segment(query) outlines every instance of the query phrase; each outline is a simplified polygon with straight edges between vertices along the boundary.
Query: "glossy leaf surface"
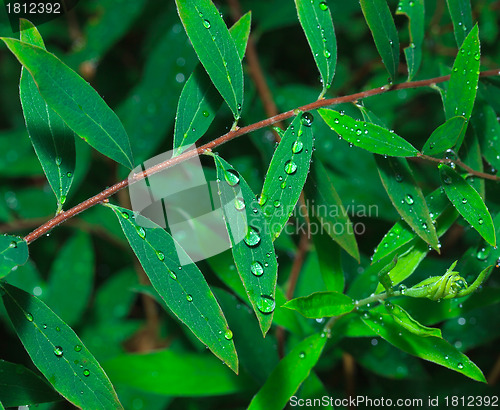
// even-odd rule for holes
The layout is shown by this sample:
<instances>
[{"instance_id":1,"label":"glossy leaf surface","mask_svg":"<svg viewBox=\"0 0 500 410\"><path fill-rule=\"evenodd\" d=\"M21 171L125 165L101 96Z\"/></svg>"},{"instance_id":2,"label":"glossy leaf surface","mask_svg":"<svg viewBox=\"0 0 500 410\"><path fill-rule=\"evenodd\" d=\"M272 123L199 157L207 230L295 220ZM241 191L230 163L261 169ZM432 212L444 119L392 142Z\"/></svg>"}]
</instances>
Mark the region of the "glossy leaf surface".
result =
<instances>
[{"instance_id":1,"label":"glossy leaf surface","mask_svg":"<svg viewBox=\"0 0 500 410\"><path fill-rule=\"evenodd\" d=\"M408 47L404 48L404 52L408 68L408 81L411 81L417 72L420 66L422 58L422 45L424 37L425 17L425 7L424 0L400 0L397 9L396 14L403 14L407 16L409 20L410 43Z\"/></svg>"},{"instance_id":2,"label":"glossy leaf surface","mask_svg":"<svg viewBox=\"0 0 500 410\"><path fill-rule=\"evenodd\" d=\"M339 292L329 291L331 292L319 292L313 293L308 296L292 299L284 305L285 308L296 310L304 316L308 318L313 318L317 319L334 316L350 312L354 309L354 301L349 297Z\"/></svg>"},{"instance_id":3,"label":"glossy leaf surface","mask_svg":"<svg viewBox=\"0 0 500 410\"><path fill-rule=\"evenodd\" d=\"M470 0L447 0L448 7L453 24L454 31L455 37L458 47L460 47L473 26L471 4Z\"/></svg>"},{"instance_id":4,"label":"glossy leaf surface","mask_svg":"<svg viewBox=\"0 0 500 410\"><path fill-rule=\"evenodd\" d=\"M422 153L426 155L435 155L440 154L454 147L459 141L463 140L465 133L467 122L467 118L460 116L456 116L450 118L443 124L434 130L422 149Z\"/></svg>"}]
</instances>

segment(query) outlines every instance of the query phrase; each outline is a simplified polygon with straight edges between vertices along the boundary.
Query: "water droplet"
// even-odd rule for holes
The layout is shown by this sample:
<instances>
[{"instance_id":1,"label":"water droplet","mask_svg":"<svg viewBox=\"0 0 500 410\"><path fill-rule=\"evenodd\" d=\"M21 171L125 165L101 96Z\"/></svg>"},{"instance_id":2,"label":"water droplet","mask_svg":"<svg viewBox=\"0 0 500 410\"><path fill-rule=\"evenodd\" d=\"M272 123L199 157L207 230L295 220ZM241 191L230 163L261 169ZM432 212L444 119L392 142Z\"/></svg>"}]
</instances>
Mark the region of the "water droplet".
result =
<instances>
[{"instance_id":1,"label":"water droplet","mask_svg":"<svg viewBox=\"0 0 500 410\"><path fill-rule=\"evenodd\" d=\"M462 201L463 204L466 204L468 202L466 198L463 198Z\"/></svg>"},{"instance_id":2,"label":"water droplet","mask_svg":"<svg viewBox=\"0 0 500 410\"><path fill-rule=\"evenodd\" d=\"M82 350L82 346L80 345L75 345L74 349L76 352L80 352Z\"/></svg>"},{"instance_id":3,"label":"water droplet","mask_svg":"<svg viewBox=\"0 0 500 410\"><path fill-rule=\"evenodd\" d=\"M294 161L290 160L285 163L284 169L287 174L291 174L295 173L297 169L297 165Z\"/></svg>"},{"instance_id":4,"label":"water droplet","mask_svg":"<svg viewBox=\"0 0 500 410\"><path fill-rule=\"evenodd\" d=\"M275 208L279 208L281 205L280 201L279 200L275 200L274 202L274 206Z\"/></svg>"},{"instance_id":5,"label":"water droplet","mask_svg":"<svg viewBox=\"0 0 500 410\"><path fill-rule=\"evenodd\" d=\"M65 175L69 178L73 178L71 177L73 176L71 172L69 172Z\"/></svg>"},{"instance_id":6,"label":"water droplet","mask_svg":"<svg viewBox=\"0 0 500 410\"><path fill-rule=\"evenodd\" d=\"M9 248L17 248L17 242L15 241L11 241L9 245Z\"/></svg>"},{"instance_id":7,"label":"water droplet","mask_svg":"<svg viewBox=\"0 0 500 410\"><path fill-rule=\"evenodd\" d=\"M275 307L275 301L271 296L265 295L261 295L261 296L257 303L257 306L260 312L265 313L270 313L274 311Z\"/></svg>"},{"instance_id":8,"label":"water droplet","mask_svg":"<svg viewBox=\"0 0 500 410\"><path fill-rule=\"evenodd\" d=\"M55 162L57 166L60 166L62 162L62 161L61 157L56 157Z\"/></svg>"},{"instance_id":9,"label":"water droplet","mask_svg":"<svg viewBox=\"0 0 500 410\"><path fill-rule=\"evenodd\" d=\"M157 258L161 261L163 261L165 258L164 254L162 254L164 253L160 251L156 251Z\"/></svg>"},{"instance_id":10,"label":"water droplet","mask_svg":"<svg viewBox=\"0 0 500 410\"><path fill-rule=\"evenodd\" d=\"M169 270L169 275L172 279L177 280L177 277L174 272L170 271Z\"/></svg>"},{"instance_id":11,"label":"water droplet","mask_svg":"<svg viewBox=\"0 0 500 410\"><path fill-rule=\"evenodd\" d=\"M305 353L304 352L300 352L299 354L299 358L301 359L305 358Z\"/></svg>"},{"instance_id":12,"label":"water droplet","mask_svg":"<svg viewBox=\"0 0 500 410\"><path fill-rule=\"evenodd\" d=\"M251 265L251 272L256 276L260 276L264 273L264 269L261 263L257 261L254 261Z\"/></svg>"},{"instance_id":13,"label":"water droplet","mask_svg":"<svg viewBox=\"0 0 500 410\"><path fill-rule=\"evenodd\" d=\"M53 351L56 356L58 357L62 357L63 355L63 348L60 346L55 346Z\"/></svg>"},{"instance_id":14,"label":"water droplet","mask_svg":"<svg viewBox=\"0 0 500 410\"><path fill-rule=\"evenodd\" d=\"M395 179L397 182L402 182L403 180L403 176L399 174L396 174Z\"/></svg>"},{"instance_id":15,"label":"water droplet","mask_svg":"<svg viewBox=\"0 0 500 410\"><path fill-rule=\"evenodd\" d=\"M409 205L413 205L414 203L413 197L409 194L407 194L405 198L405 202Z\"/></svg>"},{"instance_id":16,"label":"water droplet","mask_svg":"<svg viewBox=\"0 0 500 410\"><path fill-rule=\"evenodd\" d=\"M299 141L295 141L292 146L292 151L294 154L299 153L303 150L303 142Z\"/></svg>"},{"instance_id":17,"label":"water droplet","mask_svg":"<svg viewBox=\"0 0 500 410\"><path fill-rule=\"evenodd\" d=\"M255 228L250 226L244 239L244 241L248 246L252 247L257 246L260 242L261 238L259 233Z\"/></svg>"},{"instance_id":18,"label":"water droplet","mask_svg":"<svg viewBox=\"0 0 500 410\"><path fill-rule=\"evenodd\" d=\"M324 57L327 58L327 59L331 57L331 52L330 54L329 50L325 49L323 55L324 53Z\"/></svg>"},{"instance_id":19,"label":"water droplet","mask_svg":"<svg viewBox=\"0 0 500 410\"><path fill-rule=\"evenodd\" d=\"M480 59L480 55L481 54L477 53L474 55L474 59L477 61L481 60Z\"/></svg>"},{"instance_id":20,"label":"water droplet","mask_svg":"<svg viewBox=\"0 0 500 410\"><path fill-rule=\"evenodd\" d=\"M43 329L47 329L47 325L45 324L43 324Z\"/></svg>"},{"instance_id":21,"label":"water droplet","mask_svg":"<svg viewBox=\"0 0 500 410\"><path fill-rule=\"evenodd\" d=\"M230 169L225 172L225 177L226 181L230 186L234 186L238 184L240 180L237 172L233 170Z\"/></svg>"},{"instance_id":22,"label":"water droplet","mask_svg":"<svg viewBox=\"0 0 500 410\"><path fill-rule=\"evenodd\" d=\"M192 295L188 294L186 295L186 299L188 302L192 302L193 300L193 299Z\"/></svg>"},{"instance_id":23,"label":"water droplet","mask_svg":"<svg viewBox=\"0 0 500 410\"><path fill-rule=\"evenodd\" d=\"M465 367L464 366L462 363L458 363L457 367L459 367L457 368L461 370Z\"/></svg>"},{"instance_id":24,"label":"water droplet","mask_svg":"<svg viewBox=\"0 0 500 410\"><path fill-rule=\"evenodd\" d=\"M402 295L404 295L406 292L407 288L408 287L404 285L400 285L399 290Z\"/></svg>"},{"instance_id":25,"label":"water droplet","mask_svg":"<svg viewBox=\"0 0 500 410\"><path fill-rule=\"evenodd\" d=\"M25 315L26 319L30 322L33 322L33 315L30 313L25 313Z\"/></svg>"},{"instance_id":26,"label":"water droplet","mask_svg":"<svg viewBox=\"0 0 500 410\"><path fill-rule=\"evenodd\" d=\"M204 117L209 117L209 112L207 111L203 111L203 113L202 113Z\"/></svg>"},{"instance_id":27,"label":"water droplet","mask_svg":"<svg viewBox=\"0 0 500 410\"><path fill-rule=\"evenodd\" d=\"M203 21L203 26L207 29L209 29L211 26L210 21L205 19Z\"/></svg>"},{"instance_id":28,"label":"water droplet","mask_svg":"<svg viewBox=\"0 0 500 410\"><path fill-rule=\"evenodd\" d=\"M241 211L245 209L245 203L243 198L239 197L238 196L235 200L235 209L239 211Z\"/></svg>"},{"instance_id":29,"label":"water droplet","mask_svg":"<svg viewBox=\"0 0 500 410\"><path fill-rule=\"evenodd\" d=\"M60 330L60 329L57 325L56 327L56 331L59 332Z\"/></svg>"},{"instance_id":30,"label":"water droplet","mask_svg":"<svg viewBox=\"0 0 500 410\"><path fill-rule=\"evenodd\" d=\"M122 212L122 217L125 219L129 219L129 214L125 212Z\"/></svg>"},{"instance_id":31,"label":"water droplet","mask_svg":"<svg viewBox=\"0 0 500 410\"><path fill-rule=\"evenodd\" d=\"M307 127L310 127L312 124L314 120L313 116L312 114L308 112L304 112L301 116L301 124Z\"/></svg>"},{"instance_id":32,"label":"water droplet","mask_svg":"<svg viewBox=\"0 0 500 410\"><path fill-rule=\"evenodd\" d=\"M286 183L287 182L283 181L280 186L281 186L282 189L285 189L286 187Z\"/></svg>"},{"instance_id":33,"label":"water droplet","mask_svg":"<svg viewBox=\"0 0 500 410\"><path fill-rule=\"evenodd\" d=\"M448 354L447 356L446 354L444 357L445 360L448 360L449 358Z\"/></svg>"},{"instance_id":34,"label":"water droplet","mask_svg":"<svg viewBox=\"0 0 500 410\"><path fill-rule=\"evenodd\" d=\"M233 332L229 329L228 328L225 332L224 336L226 340L232 340L233 336Z\"/></svg>"},{"instance_id":35,"label":"water droplet","mask_svg":"<svg viewBox=\"0 0 500 410\"><path fill-rule=\"evenodd\" d=\"M449 185L453 182L452 181L451 177L446 174L443 174L443 182L448 185Z\"/></svg>"},{"instance_id":36,"label":"water droplet","mask_svg":"<svg viewBox=\"0 0 500 410\"><path fill-rule=\"evenodd\" d=\"M486 260L489 255L491 248L484 248L484 247L479 250L478 250L476 254L476 258L481 261L482 261Z\"/></svg>"},{"instance_id":37,"label":"water droplet","mask_svg":"<svg viewBox=\"0 0 500 410\"><path fill-rule=\"evenodd\" d=\"M479 218L478 221L479 225L482 225L484 222L482 218Z\"/></svg>"},{"instance_id":38,"label":"water droplet","mask_svg":"<svg viewBox=\"0 0 500 410\"><path fill-rule=\"evenodd\" d=\"M328 10L328 6L326 2L326 1L322 0L324 1L320 1L319 6L319 8L323 11L324 11Z\"/></svg>"},{"instance_id":39,"label":"water droplet","mask_svg":"<svg viewBox=\"0 0 500 410\"><path fill-rule=\"evenodd\" d=\"M142 227L136 227L137 231L137 232L140 238L144 239L146 235L146 232L144 228Z\"/></svg>"},{"instance_id":40,"label":"water droplet","mask_svg":"<svg viewBox=\"0 0 500 410\"><path fill-rule=\"evenodd\" d=\"M86 368L83 372L83 374L85 377L89 377L90 373L91 372L87 369Z\"/></svg>"}]
</instances>

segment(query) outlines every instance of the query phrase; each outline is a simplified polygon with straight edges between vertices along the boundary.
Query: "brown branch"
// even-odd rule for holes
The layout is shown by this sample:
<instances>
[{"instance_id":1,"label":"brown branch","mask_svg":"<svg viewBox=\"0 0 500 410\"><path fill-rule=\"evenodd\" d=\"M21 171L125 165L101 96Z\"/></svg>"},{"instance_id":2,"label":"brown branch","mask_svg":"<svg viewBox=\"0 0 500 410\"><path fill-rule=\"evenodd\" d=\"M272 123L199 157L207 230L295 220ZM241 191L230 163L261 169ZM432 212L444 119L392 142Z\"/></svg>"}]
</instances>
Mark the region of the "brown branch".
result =
<instances>
[{"instance_id":1,"label":"brown branch","mask_svg":"<svg viewBox=\"0 0 500 410\"><path fill-rule=\"evenodd\" d=\"M470 174L479 177L479 178L492 180L498 182L500 181L500 177L490 174L475 170L470 167L459 159L439 158L432 157L424 154L419 153L417 156L424 159L434 162L444 164L449 164L453 163L459 166L465 170Z\"/></svg>"},{"instance_id":2,"label":"brown branch","mask_svg":"<svg viewBox=\"0 0 500 410\"><path fill-rule=\"evenodd\" d=\"M424 87L449 80L450 75L424 80L404 83L380 87L350 95L328 99L322 99L271 117L261 121L241 128L237 128L219 137L204 145L163 162L133 176L130 181L126 179L117 183L85 201L66 211L62 212L50 220L33 231L24 238L29 244L50 231L58 225L89 208L104 201L112 195L129 185L195 156L200 155L236 138L249 133L269 126L297 115L298 111L306 111L347 102L354 102L372 96L395 90ZM495 69L482 72L481 77L500 75L500 69ZM424 157L428 159L432 157Z\"/></svg>"}]
</instances>

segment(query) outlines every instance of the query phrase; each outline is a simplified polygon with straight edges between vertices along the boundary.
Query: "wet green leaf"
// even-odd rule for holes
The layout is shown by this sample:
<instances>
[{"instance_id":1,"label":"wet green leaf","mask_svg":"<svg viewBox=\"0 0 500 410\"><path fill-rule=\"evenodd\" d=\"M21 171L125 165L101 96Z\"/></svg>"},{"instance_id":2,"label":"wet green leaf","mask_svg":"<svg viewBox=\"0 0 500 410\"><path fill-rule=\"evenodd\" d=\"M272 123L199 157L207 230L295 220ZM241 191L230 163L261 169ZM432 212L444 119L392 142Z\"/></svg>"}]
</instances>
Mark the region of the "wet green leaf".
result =
<instances>
[{"instance_id":1,"label":"wet green leaf","mask_svg":"<svg viewBox=\"0 0 500 410\"><path fill-rule=\"evenodd\" d=\"M283 305L285 308L296 310L304 316L308 318L312 318L319 319L319 318L335 316L349 312L354 309L354 303L353 299L339 292L330 291L328 292L319 292L313 293L308 296L292 299Z\"/></svg>"},{"instance_id":2,"label":"wet green leaf","mask_svg":"<svg viewBox=\"0 0 500 410\"><path fill-rule=\"evenodd\" d=\"M62 119L72 130L98 151L125 166L133 168L133 160L128 137L119 119L94 89L81 77L62 62L59 58L43 49L14 39L2 38L5 44L32 76L42 97L46 102Z\"/></svg>"},{"instance_id":3,"label":"wet green leaf","mask_svg":"<svg viewBox=\"0 0 500 410\"><path fill-rule=\"evenodd\" d=\"M127 209L112 205L108 205L115 213L126 237L155 289L169 308L213 353L227 364L236 373L238 369L238 361L232 337L223 313L198 267L193 263L182 265L180 260L190 260L189 257L166 230L140 215L136 217L133 212Z\"/></svg>"},{"instance_id":4,"label":"wet green leaf","mask_svg":"<svg viewBox=\"0 0 500 410\"><path fill-rule=\"evenodd\" d=\"M65 323L37 298L17 288L5 283L1 285L3 296L3 301L12 323L20 339L35 365L57 391L69 401L80 408L107 409L123 409L108 378L94 357L70 327Z\"/></svg>"},{"instance_id":5,"label":"wet green leaf","mask_svg":"<svg viewBox=\"0 0 500 410\"><path fill-rule=\"evenodd\" d=\"M422 149L422 153L426 155L435 155L443 153L448 149L453 148L458 142L463 140L466 131L467 119L461 116L456 116L449 119L443 124L434 130Z\"/></svg>"},{"instance_id":6,"label":"wet green leaf","mask_svg":"<svg viewBox=\"0 0 500 410\"><path fill-rule=\"evenodd\" d=\"M391 156L411 157L418 155L418 150L405 140L394 133L377 125L362 121L358 121L340 112L328 109L317 109L323 119L327 124L331 128L341 137L351 144L367 150L374 153Z\"/></svg>"},{"instance_id":7,"label":"wet green leaf","mask_svg":"<svg viewBox=\"0 0 500 410\"><path fill-rule=\"evenodd\" d=\"M333 242L329 236L320 232L312 236L312 240L314 244L314 248L316 252L322 278L327 290L334 291L343 292L345 280L342 265L341 249L339 245ZM319 220L311 218L311 224L316 223L319 227L320 223Z\"/></svg>"},{"instance_id":8,"label":"wet green leaf","mask_svg":"<svg viewBox=\"0 0 500 410\"><path fill-rule=\"evenodd\" d=\"M224 217L232 246L233 257L239 274L251 303L259 321L264 336L271 326L276 303L275 298L277 275L277 263L270 228L261 208L249 186L240 174L228 163L219 156L214 155L217 172L217 178L221 201L223 205Z\"/></svg>"},{"instance_id":9,"label":"wet green leaf","mask_svg":"<svg viewBox=\"0 0 500 410\"><path fill-rule=\"evenodd\" d=\"M312 369L316 364L324 348L327 338L325 334L314 334L296 345L280 362L276 367L263 386L253 398L248 408L249 410L272 409L280 409L285 407L291 397L297 390L310 373Z\"/></svg>"},{"instance_id":10,"label":"wet green leaf","mask_svg":"<svg viewBox=\"0 0 500 410\"><path fill-rule=\"evenodd\" d=\"M196 142L207 131L223 101L222 97L214 86L202 65L198 65L188 79L185 84L179 99L174 134L174 149L176 149L176 155L182 153L185 147ZM239 19L229 30L231 37L234 39L241 62L244 56L250 32L251 16L250 12Z\"/></svg>"},{"instance_id":11,"label":"wet green leaf","mask_svg":"<svg viewBox=\"0 0 500 410\"><path fill-rule=\"evenodd\" d=\"M360 0L362 10L375 42L375 44L384 64L392 79L396 77L399 64L399 40L397 31L389 8L387 4L386 0Z\"/></svg>"},{"instance_id":12,"label":"wet green leaf","mask_svg":"<svg viewBox=\"0 0 500 410\"><path fill-rule=\"evenodd\" d=\"M398 6L396 13L398 15L405 14L409 20L409 25L410 43L408 47L404 48L405 57L407 62L408 70L408 81L411 81L419 69L422 57L422 45L424 37L425 13L425 7L424 0L400 0Z\"/></svg>"},{"instance_id":13,"label":"wet green leaf","mask_svg":"<svg viewBox=\"0 0 500 410\"><path fill-rule=\"evenodd\" d=\"M408 225L426 242L435 249L439 251L437 234L431 218L430 213L422 192L414 178L410 167L405 158L384 158L376 155L376 161L380 177L385 188L395 208Z\"/></svg>"},{"instance_id":14,"label":"wet green leaf","mask_svg":"<svg viewBox=\"0 0 500 410\"><path fill-rule=\"evenodd\" d=\"M496 246L496 239L494 225L490 214L485 204L480 196L474 188L455 171L445 164L440 164L439 168L441 180L446 194L454 206L467 222L469 222L484 239L493 246Z\"/></svg>"},{"instance_id":15,"label":"wet green leaf","mask_svg":"<svg viewBox=\"0 0 500 410\"><path fill-rule=\"evenodd\" d=\"M335 72L337 57L337 47L335 34L330 10L325 0L313 2L309 0L295 0L299 20L306 36L317 66L321 76L321 81L323 88L322 95L330 88Z\"/></svg>"},{"instance_id":16,"label":"wet green leaf","mask_svg":"<svg viewBox=\"0 0 500 410\"><path fill-rule=\"evenodd\" d=\"M473 25L472 18L472 13L470 0L447 0L448 7L453 24L455 37L458 47L460 47L468 34L471 30Z\"/></svg>"},{"instance_id":17,"label":"wet green leaf","mask_svg":"<svg viewBox=\"0 0 500 410\"><path fill-rule=\"evenodd\" d=\"M62 209L73 180L76 156L74 139L75 135L60 117L49 107L40 94L30 73L23 67L21 72L20 87L20 97L27 128L30 139L49 183L57 198L58 210ZM21 41L45 49L44 43L38 31L29 21L21 19Z\"/></svg>"},{"instance_id":18,"label":"wet green leaf","mask_svg":"<svg viewBox=\"0 0 500 410\"><path fill-rule=\"evenodd\" d=\"M0 236L0 278L6 276L15 266L22 265L28 260L28 244L21 238L16 236L6 235Z\"/></svg>"},{"instance_id":19,"label":"wet green leaf","mask_svg":"<svg viewBox=\"0 0 500 410\"><path fill-rule=\"evenodd\" d=\"M440 338L433 336L418 336L397 323L397 322L391 315L365 312L361 315L362 321L380 336L396 347L419 358L433 362L457 372L461 373L477 381L486 382L484 376L479 368L466 356L460 352L446 341Z\"/></svg>"},{"instance_id":20,"label":"wet green leaf","mask_svg":"<svg viewBox=\"0 0 500 410\"><path fill-rule=\"evenodd\" d=\"M393 304L387 301L386 300L385 305L387 312L392 315L395 321L401 326L412 333L422 337L432 336L442 338L441 331L439 328L435 328L429 327L423 325L417 321L406 312L402 307L397 304Z\"/></svg>"},{"instance_id":21,"label":"wet green leaf","mask_svg":"<svg viewBox=\"0 0 500 410\"><path fill-rule=\"evenodd\" d=\"M240 117L243 101L243 70L237 47L216 7L210 0L201 0L194 2L190 0L176 0L178 11L187 34L200 60L213 83L232 111L236 120Z\"/></svg>"},{"instance_id":22,"label":"wet green leaf","mask_svg":"<svg viewBox=\"0 0 500 410\"><path fill-rule=\"evenodd\" d=\"M259 200L263 213L267 218L273 240L278 237L294 210L307 178L313 149L313 137L311 127L313 120L312 114L307 112L297 115L284 134L271 160Z\"/></svg>"}]
</instances>

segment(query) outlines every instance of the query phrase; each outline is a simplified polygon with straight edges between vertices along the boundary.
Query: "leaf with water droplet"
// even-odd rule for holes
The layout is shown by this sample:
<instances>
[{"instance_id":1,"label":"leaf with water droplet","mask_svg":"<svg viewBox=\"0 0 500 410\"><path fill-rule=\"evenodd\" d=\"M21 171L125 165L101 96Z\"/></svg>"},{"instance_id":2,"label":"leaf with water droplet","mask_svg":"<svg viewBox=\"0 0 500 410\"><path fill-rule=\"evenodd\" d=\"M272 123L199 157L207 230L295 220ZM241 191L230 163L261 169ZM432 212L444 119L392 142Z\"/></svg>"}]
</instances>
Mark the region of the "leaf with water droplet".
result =
<instances>
[{"instance_id":1,"label":"leaf with water droplet","mask_svg":"<svg viewBox=\"0 0 500 410\"><path fill-rule=\"evenodd\" d=\"M384 339L396 347L405 352L418 357L422 359L430 361L458 372L477 381L486 382L484 376L479 368L466 356L445 340L441 338L431 335L424 336L415 334L405 327L400 325L392 315L386 314L381 314L376 317L372 315L366 317L360 315L363 322ZM456 365L458 363L463 363L463 368L459 369Z\"/></svg>"},{"instance_id":2,"label":"leaf with water droplet","mask_svg":"<svg viewBox=\"0 0 500 410\"><path fill-rule=\"evenodd\" d=\"M389 314L391 314L396 322L407 330L416 335L425 337L432 336L442 338L441 330L437 328L428 327L423 325L410 316L407 311L397 304L392 304L392 302L389 306L385 305L387 310Z\"/></svg>"},{"instance_id":3,"label":"leaf with water droplet","mask_svg":"<svg viewBox=\"0 0 500 410\"><path fill-rule=\"evenodd\" d=\"M217 155L213 155L216 166L221 202L228 205L238 197L243 197L246 204L245 210L240 211L231 206L226 206L222 208L227 229L232 246L232 252L235 264L244 287L255 312L263 334L267 333L272 323L274 307L269 309L275 298L277 275L277 261L270 231L270 226L253 192L241 175L239 174L237 186L232 186L226 182L225 176L229 170L235 170L230 164ZM261 271L255 263L256 262L262 265L263 271L261 275L255 275ZM263 300L261 295L268 299ZM270 206L275 209L271 202Z\"/></svg>"},{"instance_id":4,"label":"leaf with water droplet","mask_svg":"<svg viewBox=\"0 0 500 410\"><path fill-rule=\"evenodd\" d=\"M459 116L451 118L434 130L422 149L422 153L426 155L438 155L456 146L458 142L463 139L467 125L467 121L465 117Z\"/></svg>"},{"instance_id":5,"label":"leaf with water droplet","mask_svg":"<svg viewBox=\"0 0 500 410\"><path fill-rule=\"evenodd\" d=\"M453 25L455 38L459 48L463 44L464 40L471 30L473 26L472 12L471 8L471 4L470 0L447 0L447 3Z\"/></svg>"},{"instance_id":6,"label":"leaf with water droplet","mask_svg":"<svg viewBox=\"0 0 500 410\"><path fill-rule=\"evenodd\" d=\"M56 196L58 204L58 210L62 210L63 199L67 196L74 177L65 177L68 172L74 173L75 167L75 134L66 124L57 113L50 108L40 94L31 74L23 67L22 69L19 89L21 102L28 132L31 142L49 183ZM21 29L21 41L45 49L44 43L37 29L28 20L20 19Z\"/></svg>"},{"instance_id":7,"label":"leaf with water droplet","mask_svg":"<svg viewBox=\"0 0 500 410\"><path fill-rule=\"evenodd\" d=\"M299 113L285 132L271 160L265 179L261 195L261 205L265 214L268 218L268 225L271 229L273 240L278 237L289 218L289 214L294 210L307 178L313 149L313 138L311 124L313 120L312 113ZM289 189L281 189L282 184L292 187ZM262 198L268 198L264 204Z\"/></svg>"},{"instance_id":8,"label":"leaf with water droplet","mask_svg":"<svg viewBox=\"0 0 500 410\"><path fill-rule=\"evenodd\" d=\"M375 156L376 161L379 174L383 184L395 208L400 215L421 238L439 252L438 243L438 237L430 215L428 207L421 190L414 178L413 173L406 159L402 158L398 158Z\"/></svg>"},{"instance_id":9,"label":"leaf with water droplet","mask_svg":"<svg viewBox=\"0 0 500 410\"><path fill-rule=\"evenodd\" d=\"M223 101L222 97L212 83L203 66L200 63L193 71L184 86L178 102L174 133L174 145L175 155L182 153L184 149L197 141L207 131ZM229 30L231 36L235 41L239 56L241 61L244 56L250 31L251 19L251 13L249 12L240 18Z\"/></svg>"},{"instance_id":10,"label":"leaf with water droplet","mask_svg":"<svg viewBox=\"0 0 500 410\"><path fill-rule=\"evenodd\" d=\"M14 267L25 264L28 259L28 244L21 238L16 236L6 235L0 235L0 279L8 274L9 274Z\"/></svg>"},{"instance_id":11,"label":"leaf with water droplet","mask_svg":"<svg viewBox=\"0 0 500 410\"><path fill-rule=\"evenodd\" d=\"M408 47L404 48L405 57L407 62L408 70L408 81L411 81L414 76L417 72L420 66L422 57L422 45L424 37L425 19L425 7L424 0L400 0L396 12L397 15L406 15L409 20L409 25L410 43Z\"/></svg>"},{"instance_id":12,"label":"leaf with water droplet","mask_svg":"<svg viewBox=\"0 0 500 410\"><path fill-rule=\"evenodd\" d=\"M330 11L325 1L315 2L308 0L295 0L296 7L300 23L303 29L315 60L317 66L321 76L321 82L323 87L322 96L331 85L335 73L337 57L337 48L335 32Z\"/></svg>"},{"instance_id":13,"label":"leaf with water droplet","mask_svg":"<svg viewBox=\"0 0 500 410\"><path fill-rule=\"evenodd\" d=\"M298 311L299 313L308 318L312 318L317 319L325 317L330 317L351 312L354 308L354 302L352 298L339 292L331 291L326 292L316 292L304 297L300 297L293 299L285 303L284 307Z\"/></svg>"},{"instance_id":14,"label":"leaf with water droplet","mask_svg":"<svg viewBox=\"0 0 500 410\"><path fill-rule=\"evenodd\" d=\"M241 61L235 41L231 36L227 27L214 4L209 0L201 0L194 2L190 0L176 0L178 12L187 34L195 51L211 80L232 111L235 119L239 119L241 115L241 107L243 103L243 73Z\"/></svg>"},{"instance_id":15,"label":"leaf with water droplet","mask_svg":"<svg viewBox=\"0 0 500 410\"><path fill-rule=\"evenodd\" d=\"M340 136L351 144L367 150L374 153L391 156L411 157L418 155L418 150L405 140L391 131L377 125L362 121L358 121L346 115L342 115L338 112L330 109L318 109L319 113L328 126ZM360 129L363 131L361 136L357 135L356 130Z\"/></svg>"},{"instance_id":16,"label":"leaf with water droplet","mask_svg":"<svg viewBox=\"0 0 500 410\"><path fill-rule=\"evenodd\" d=\"M110 381L97 361L70 327L63 321L46 305L35 296L11 285L5 283L0 285L4 292L2 298L8 314L17 334L35 365L57 391L69 401L79 408L112 409L123 409ZM74 361L85 363L87 369L91 371L92 377L88 378L83 375L80 368ZM27 312L31 313L34 319L27 327L25 317ZM74 345L83 346L79 351L75 351Z\"/></svg>"},{"instance_id":17,"label":"leaf with water droplet","mask_svg":"<svg viewBox=\"0 0 500 410\"><path fill-rule=\"evenodd\" d=\"M481 197L473 187L455 171L450 167L444 164L440 164L439 169L441 178L445 192L451 202L456 209L464 218L468 222L469 222L484 239L493 246L496 246L496 237L495 230L491 216L484 202ZM468 201L463 203L464 198Z\"/></svg>"},{"instance_id":18,"label":"leaf with water droplet","mask_svg":"<svg viewBox=\"0 0 500 410\"><path fill-rule=\"evenodd\" d=\"M399 39L395 24L388 6L386 0L360 0L362 11L372 34L375 44L384 64L390 75L392 80L396 77L399 64Z\"/></svg>"},{"instance_id":19,"label":"leaf with water droplet","mask_svg":"<svg viewBox=\"0 0 500 410\"><path fill-rule=\"evenodd\" d=\"M311 371L316 364L321 354L328 338L321 334L316 333L296 344L292 350L282 359L268 378L265 383L253 398L247 410L274 409L280 409L285 408L291 396L293 396L302 383L309 375Z\"/></svg>"},{"instance_id":20,"label":"leaf with water droplet","mask_svg":"<svg viewBox=\"0 0 500 410\"><path fill-rule=\"evenodd\" d=\"M192 262L182 265L179 260L190 261L190 258L170 234L150 220L142 216L124 218L123 214L129 212L132 216L132 211L113 205L107 204L114 212L130 245L155 289L172 312L192 331L194 335L210 348L213 353L227 364L236 373L239 365L233 342L221 340L217 330L228 327L223 313L202 274L196 265ZM136 233L139 226L143 226L146 232L145 239L140 238ZM162 258L158 257L158 253L162 253ZM181 265L183 270L178 270Z\"/></svg>"}]
</instances>

